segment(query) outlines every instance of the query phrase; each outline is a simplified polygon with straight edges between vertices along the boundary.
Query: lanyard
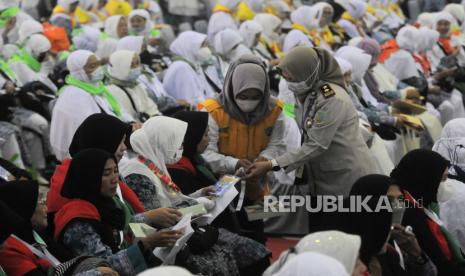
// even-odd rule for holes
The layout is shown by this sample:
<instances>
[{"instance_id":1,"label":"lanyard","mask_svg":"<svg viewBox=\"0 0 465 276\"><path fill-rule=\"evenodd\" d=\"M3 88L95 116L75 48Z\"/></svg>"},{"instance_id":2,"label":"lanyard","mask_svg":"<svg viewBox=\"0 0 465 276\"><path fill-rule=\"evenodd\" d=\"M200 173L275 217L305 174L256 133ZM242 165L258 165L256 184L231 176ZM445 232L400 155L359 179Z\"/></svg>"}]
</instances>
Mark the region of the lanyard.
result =
<instances>
[{"instance_id":1,"label":"lanyard","mask_svg":"<svg viewBox=\"0 0 465 276\"><path fill-rule=\"evenodd\" d=\"M159 168L150 160L140 155L139 154L138 160L143 164L159 178L163 184L164 184L176 192L180 193L180 190L178 186L172 181L170 177L166 174Z\"/></svg>"},{"instance_id":2,"label":"lanyard","mask_svg":"<svg viewBox=\"0 0 465 276\"><path fill-rule=\"evenodd\" d=\"M33 236L37 243L41 248L41 250L38 249L32 246L15 235L13 233L12 237L13 237L20 242L30 250L33 254L42 259L46 259L53 267L56 267L62 263L59 261L46 249L46 245L42 238L34 231L33 232Z\"/></svg>"}]
</instances>

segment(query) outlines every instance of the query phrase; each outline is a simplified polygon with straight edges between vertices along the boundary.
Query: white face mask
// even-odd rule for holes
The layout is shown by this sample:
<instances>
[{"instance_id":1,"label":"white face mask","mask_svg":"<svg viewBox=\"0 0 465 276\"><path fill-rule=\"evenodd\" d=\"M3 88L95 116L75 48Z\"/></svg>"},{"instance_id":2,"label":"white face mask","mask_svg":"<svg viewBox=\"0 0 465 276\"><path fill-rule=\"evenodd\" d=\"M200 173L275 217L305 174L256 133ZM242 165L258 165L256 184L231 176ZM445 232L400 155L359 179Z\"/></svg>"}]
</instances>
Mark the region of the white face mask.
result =
<instances>
[{"instance_id":1,"label":"white face mask","mask_svg":"<svg viewBox=\"0 0 465 276\"><path fill-rule=\"evenodd\" d=\"M440 183L439 187L438 188L437 198L438 202L444 202L448 201L453 198L455 193L456 193L455 188L456 185L464 185L456 180L452 179L448 179Z\"/></svg>"},{"instance_id":2,"label":"white face mask","mask_svg":"<svg viewBox=\"0 0 465 276\"><path fill-rule=\"evenodd\" d=\"M91 83L97 83L103 80L104 76L104 75L103 71L101 67L99 67L91 73L89 78Z\"/></svg>"},{"instance_id":3,"label":"white face mask","mask_svg":"<svg viewBox=\"0 0 465 276\"><path fill-rule=\"evenodd\" d=\"M247 100L235 99L236 103L241 111L245 113L249 113L255 110L258 105L260 102L260 100Z\"/></svg>"},{"instance_id":4,"label":"white face mask","mask_svg":"<svg viewBox=\"0 0 465 276\"><path fill-rule=\"evenodd\" d=\"M298 96L302 96L306 94L313 86L317 80L320 65L320 61L318 61L317 65L314 70L306 80L298 82L287 82L288 86L288 87L292 92Z\"/></svg>"},{"instance_id":5,"label":"white face mask","mask_svg":"<svg viewBox=\"0 0 465 276\"><path fill-rule=\"evenodd\" d=\"M130 69L128 76L128 80L131 81L136 81L139 77L141 74L141 67L137 67L137 68Z\"/></svg>"},{"instance_id":6,"label":"white face mask","mask_svg":"<svg viewBox=\"0 0 465 276\"><path fill-rule=\"evenodd\" d=\"M178 163L181 158L182 158L183 150L184 149L181 149L177 150L168 150L169 153L173 153L171 158L168 158L166 161L165 159L166 164L170 164L169 165Z\"/></svg>"},{"instance_id":7,"label":"white face mask","mask_svg":"<svg viewBox=\"0 0 465 276\"><path fill-rule=\"evenodd\" d=\"M212 54L209 48L207 47L203 47L197 52L196 57L197 61L200 61L198 62L203 63L209 60L212 56Z\"/></svg>"}]
</instances>

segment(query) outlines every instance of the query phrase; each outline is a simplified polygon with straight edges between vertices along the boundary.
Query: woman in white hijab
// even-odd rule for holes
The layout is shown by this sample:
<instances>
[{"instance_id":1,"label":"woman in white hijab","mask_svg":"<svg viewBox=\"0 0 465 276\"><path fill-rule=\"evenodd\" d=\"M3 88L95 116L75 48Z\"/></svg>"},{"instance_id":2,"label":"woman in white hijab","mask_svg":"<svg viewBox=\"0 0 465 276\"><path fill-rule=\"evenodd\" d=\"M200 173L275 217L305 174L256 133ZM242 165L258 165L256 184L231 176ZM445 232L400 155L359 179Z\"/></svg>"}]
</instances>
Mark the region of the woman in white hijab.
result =
<instances>
[{"instance_id":1,"label":"woman in white hijab","mask_svg":"<svg viewBox=\"0 0 465 276\"><path fill-rule=\"evenodd\" d=\"M279 45L281 44L280 32L281 26L283 22L280 18L272 14L264 13L259 13L254 17L253 21L257 22L263 28L262 34L262 38L267 45L272 45L275 43Z\"/></svg>"},{"instance_id":2,"label":"woman in white hijab","mask_svg":"<svg viewBox=\"0 0 465 276\"><path fill-rule=\"evenodd\" d=\"M143 85L149 96L156 104L159 110L163 113L169 113L181 107L185 107L189 108L190 106L187 102L180 100L177 101L166 92L162 84L153 70L149 66L145 64L141 64L142 67L141 74L137 80ZM147 51L147 45L143 36L126 36L118 41L117 50L127 50L132 51L136 53L140 56L142 52Z\"/></svg>"},{"instance_id":3,"label":"woman in white hijab","mask_svg":"<svg viewBox=\"0 0 465 276\"><path fill-rule=\"evenodd\" d=\"M438 201L440 205L440 216L446 227L456 237L459 242L461 247L465 247L465 220L463 211L465 207L465 122L465 118L450 120L444 127L440 139L434 144L433 151L437 152L452 163L449 169L448 179L439 186L438 193Z\"/></svg>"},{"instance_id":4,"label":"woman in white hijab","mask_svg":"<svg viewBox=\"0 0 465 276\"><path fill-rule=\"evenodd\" d=\"M181 59L172 63L167 70L163 80L163 85L168 94L178 100L180 99L185 100L194 106L208 98L214 97L215 93L214 89L211 85L204 72L201 65L211 59L212 54L207 45L206 35L191 31L187 31L180 34L176 40L171 44L170 49L173 54L177 55Z\"/></svg>"},{"instance_id":5,"label":"woman in white hijab","mask_svg":"<svg viewBox=\"0 0 465 276\"><path fill-rule=\"evenodd\" d=\"M350 274L346 272L346 271L341 263L335 259L326 255L312 252L307 252L299 255L288 262L277 272L271 275L274 276L319 276L323 275L328 276L349 276ZM361 275L359 274L351 274L354 275Z\"/></svg>"},{"instance_id":6,"label":"woman in white hijab","mask_svg":"<svg viewBox=\"0 0 465 276\"><path fill-rule=\"evenodd\" d=\"M243 40L244 45L245 45L251 49L253 49L258 45L263 29L260 24L256 22L251 20L248 20L243 22L240 26L238 31L241 36Z\"/></svg>"},{"instance_id":7,"label":"woman in white hijab","mask_svg":"<svg viewBox=\"0 0 465 276\"><path fill-rule=\"evenodd\" d=\"M295 10L291 14L291 19L293 23L292 28L293 28L287 35L284 41L283 48L284 53L288 53L292 48L299 46L314 46L314 43L312 39L311 34L312 30L316 28L319 23L319 19L317 20L315 19L318 12L317 8L306 6L302 6Z\"/></svg>"},{"instance_id":8,"label":"woman in white hijab","mask_svg":"<svg viewBox=\"0 0 465 276\"><path fill-rule=\"evenodd\" d=\"M106 86L109 92L115 97L123 111L131 116L135 120L133 121L143 122L151 117L162 114L159 111L157 106L149 96L144 86L138 82L138 78L142 75L142 69L139 56L136 52L127 50L118 50L111 55L108 65L109 84Z\"/></svg>"},{"instance_id":9,"label":"woman in white hijab","mask_svg":"<svg viewBox=\"0 0 465 276\"><path fill-rule=\"evenodd\" d=\"M367 10L367 3L361 0L351 0L345 2L342 6L347 10L342 16L342 17L337 23L345 32L350 38L352 38L360 36L364 37L366 35L361 25L363 21L363 17L364 17Z\"/></svg>"},{"instance_id":10,"label":"woman in white hijab","mask_svg":"<svg viewBox=\"0 0 465 276\"><path fill-rule=\"evenodd\" d=\"M129 186L132 187L143 184L142 186L155 186L155 191L152 199L154 207L172 207L179 208L202 203L207 210L211 210L215 205L214 201L206 198L211 187L201 189L188 196L183 194L172 180L166 167L167 164L175 164L181 159L183 152L183 142L187 127L187 123L176 119L162 116L156 116L146 121L141 128L135 131L131 136L131 146L139 156L121 164L121 173L125 178ZM192 265L205 275L238 275L239 269L255 265L268 257L269 253L263 245L220 228L217 243L202 253L190 254L187 262Z\"/></svg>"},{"instance_id":11,"label":"woman in white hijab","mask_svg":"<svg viewBox=\"0 0 465 276\"><path fill-rule=\"evenodd\" d=\"M44 36L40 34L34 34L29 39L22 49L20 51L13 55L9 62L12 69L16 75L19 86L22 86L33 81L39 81L48 87L51 91L56 92L57 88L53 82L49 79L48 75L52 73L55 64L54 60L49 52L51 48L51 45L48 39Z\"/></svg>"},{"instance_id":12,"label":"woman in white hijab","mask_svg":"<svg viewBox=\"0 0 465 276\"><path fill-rule=\"evenodd\" d=\"M25 21L30 20L35 20L31 16L20 9L16 10L18 11L14 11L12 15L10 15L6 18L1 19L6 20L6 24L0 28L0 32L2 35L3 44L7 44L10 43L14 44L19 42L19 28ZM7 5L2 8L1 7L2 15L4 12L9 13L14 9L18 7L18 4L12 3L14 1L8 1Z\"/></svg>"},{"instance_id":13,"label":"woman in white hijab","mask_svg":"<svg viewBox=\"0 0 465 276\"><path fill-rule=\"evenodd\" d=\"M55 154L58 159L62 160L69 157L68 149L75 131L84 120L89 116L96 113L104 113L117 116L127 122L131 121L130 116L122 114L121 109L117 101L105 87L102 82L104 75L102 70L95 55L91 52L83 50L79 50L72 53L67 60L67 66L70 72L66 79L66 86L62 89L54 107L52 115L50 141Z\"/></svg>"},{"instance_id":14,"label":"woman in white hijab","mask_svg":"<svg viewBox=\"0 0 465 276\"><path fill-rule=\"evenodd\" d=\"M217 3L209 20L207 33L209 42L213 43L216 34L220 31L226 29L230 29L237 30L237 23L233 16L233 15L237 9L238 5L240 4L240 0L218 0Z\"/></svg>"},{"instance_id":15,"label":"woman in white hijab","mask_svg":"<svg viewBox=\"0 0 465 276\"><path fill-rule=\"evenodd\" d=\"M85 50L93 52L96 52L98 48L100 42L101 32L96 28L89 26L84 26L80 29L78 29L73 32L73 36L72 40L73 44L77 50Z\"/></svg>"},{"instance_id":16,"label":"woman in white hijab","mask_svg":"<svg viewBox=\"0 0 465 276\"><path fill-rule=\"evenodd\" d=\"M237 60L242 56L246 54L253 54L251 50L247 46L243 44L243 39L238 31L227 29L216 34L214 44L215 51L218 55L220 59L220 64L223 75L226 75L230 64L231 63Z\"/></svg>"},{"instance_id":17,"label":"woman in white hijab","mask_svg":"<svg viewBox=\"0 0 465 276\"><path fill-rule=\"evenodd\" d=\"M109 56L116 50L118 40L128 35L128 21L126 17L119 15L115 15L107 18L105 22L105 26L104 31L108 37L105 38L99 45L96 55L99 59L103 60L104 62L108 60Z\"/></svg>"},{"instance_id":18,"label":"woman in white hijab","mask_svg":"<svg viewBox=\"0 0 465 276\"><path fill-rule=\"evenodd\" d=\"M36 34L43 34L44 30L43 25L38 22L35 20L25 20L21 25L18 32L19 38L18 42L19 46L24 46L24 45L30 37L31 35Z\"/></svg>"},{"instance_id":19,"label":"woman in white hijab","mask_svg":"<svg viewBox=\"0 0 465 276\"><path fill-rule=\"evenodd\" d=\"M138 9L131 11L131 12L128 17L129 25L129 33L130 35L134 35L148 37L151 33L153 26L153 22L151 21L149 12L143 9Z\"/></svg>"},{"instance_id":20,"label":"woman in white hijab","mask_svg":"<svg viewBox=\"0 0 465 276\"><path fill-rule=\"evenodd\" d=\"M344 272L348 275L352 275L353 272L359 269L358 266L364 266L358 259L361 242L360 236L348 234L338 231L322 231L307 235L303 238L292 248L281 253L279 259L272 264L265 272L263 276L275 275L279 271L291 260L304 253L310 252L322 254L333 258L341 264Z\"/></svg>"}]
</instances>

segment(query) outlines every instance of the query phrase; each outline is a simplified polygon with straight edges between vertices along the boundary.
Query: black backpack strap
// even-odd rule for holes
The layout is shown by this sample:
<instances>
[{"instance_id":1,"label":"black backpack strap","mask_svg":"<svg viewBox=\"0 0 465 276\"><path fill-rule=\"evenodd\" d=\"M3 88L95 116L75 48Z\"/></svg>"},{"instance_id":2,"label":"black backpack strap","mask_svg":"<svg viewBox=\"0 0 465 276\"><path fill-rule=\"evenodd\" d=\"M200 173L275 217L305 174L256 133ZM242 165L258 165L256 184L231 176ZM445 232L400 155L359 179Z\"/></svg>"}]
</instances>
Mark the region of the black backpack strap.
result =
<instances>
[{"instance_id":1,"label":"black backpack strap","mask_svg":"<svg viewBox=\"0 0 465 276\"><path fill-rule=\"evenodd\" d=\"M213 89L216 93L220 93L222 89L210 78L208 74L205 73L205 71L202 71L208 83Z\"/></svg>"}]
</instances>

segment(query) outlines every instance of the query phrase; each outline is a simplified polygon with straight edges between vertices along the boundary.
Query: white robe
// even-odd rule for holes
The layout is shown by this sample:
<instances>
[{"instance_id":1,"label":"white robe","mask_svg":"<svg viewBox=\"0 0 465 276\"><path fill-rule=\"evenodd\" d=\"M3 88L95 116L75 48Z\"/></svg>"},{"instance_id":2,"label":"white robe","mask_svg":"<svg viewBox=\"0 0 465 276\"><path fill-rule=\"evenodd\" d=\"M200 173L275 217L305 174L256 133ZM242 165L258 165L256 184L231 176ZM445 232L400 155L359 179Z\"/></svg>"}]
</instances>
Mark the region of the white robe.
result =
<instances>
[{"instance_id":1,"label":"white robe","mask_svg":"<svg viewBox=\"0 0 465 276\"><path fill-rule=\"evenodd\" d=\"M83 121L89 116L93 114L105 112L107 114L116 116L112 110L112 108L103 96L92 95L81 89L73 86L66 86L61 93L54 107L52 115L51 126L50 140L52 148L58 160L63 160L69 157L68 149L76 130Z\"/></svg>"},{"instance_id":2,"label":"white robe","mask_svg":"<svg viewBox=\"0 0 465 276\"><path fill-rule=\"evenodd\" d=\"M112 84L112 85L107 86L108 91L114 96L120 105L123 112L128 114L136 120L139 120L138 113L144 112L151 117L154 116L161 115L156 104L153 101L148 95L147 92L142 85L138 85L132 88L126 87L125 86L125 90L130 94L131 98L134 103L136 110L134 108L129 97L127 95L121 88L117 86Z\"/></svg>"}]
</instances>

